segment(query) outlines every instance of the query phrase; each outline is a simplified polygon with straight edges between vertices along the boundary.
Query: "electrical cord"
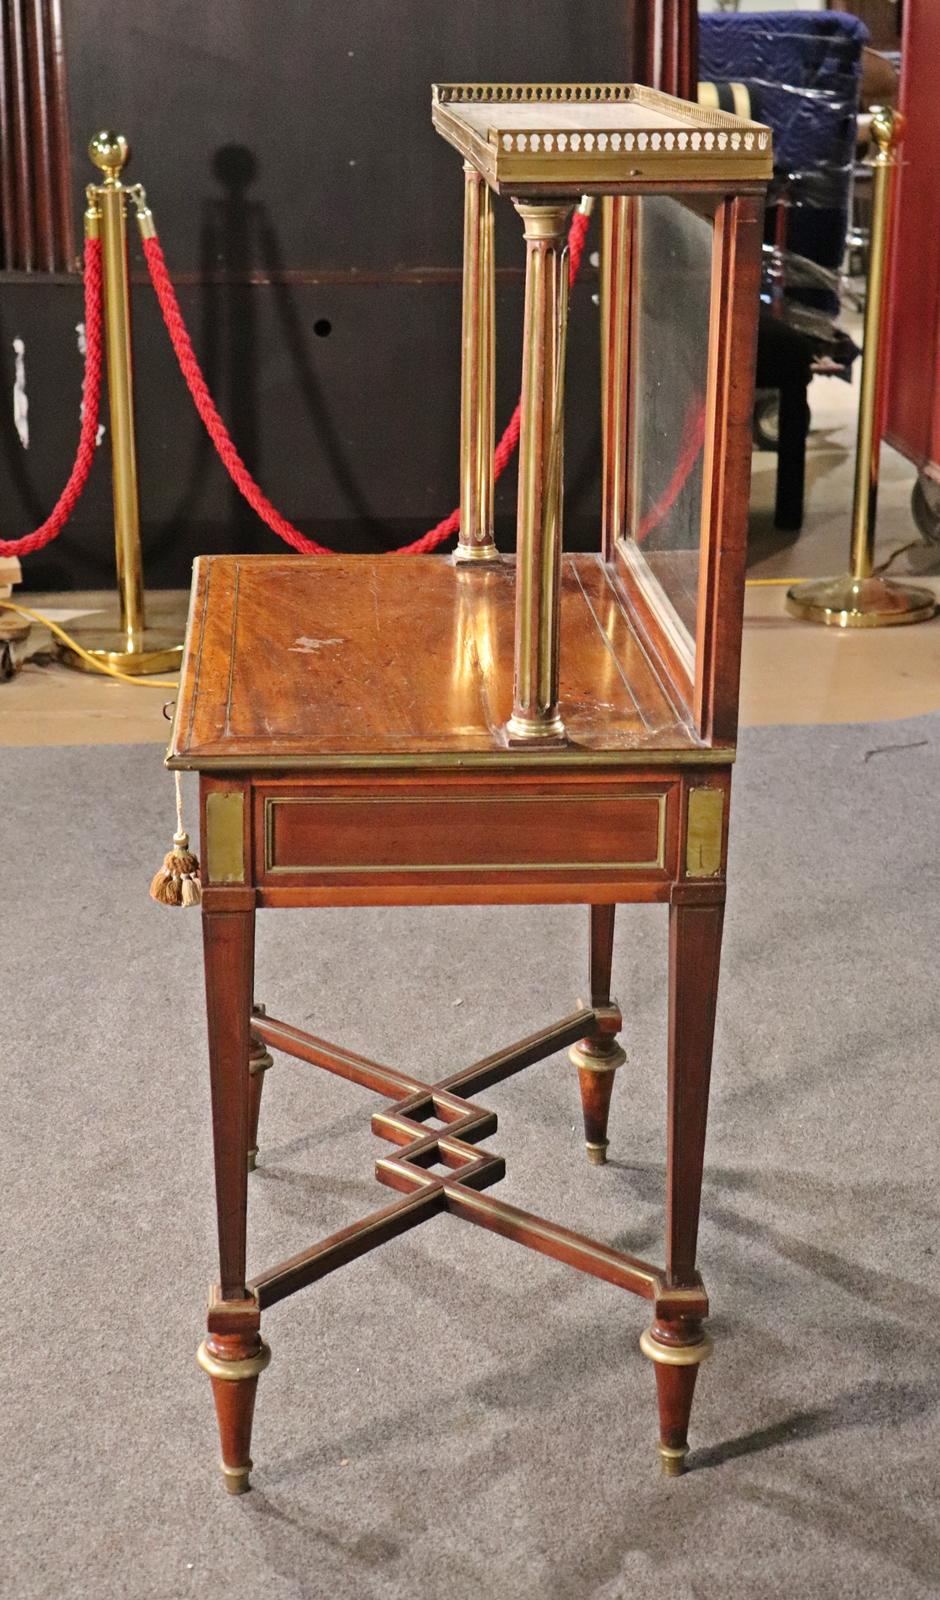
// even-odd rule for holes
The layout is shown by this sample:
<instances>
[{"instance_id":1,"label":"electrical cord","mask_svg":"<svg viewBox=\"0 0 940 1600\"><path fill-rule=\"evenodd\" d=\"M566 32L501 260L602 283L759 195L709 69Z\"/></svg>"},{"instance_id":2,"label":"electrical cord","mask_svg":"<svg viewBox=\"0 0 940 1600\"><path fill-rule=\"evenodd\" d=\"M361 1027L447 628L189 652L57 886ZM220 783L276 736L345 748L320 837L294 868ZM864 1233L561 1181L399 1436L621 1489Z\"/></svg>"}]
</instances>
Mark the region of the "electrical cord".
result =
<instances>
[{"instance_id":1,"label":"electrical cord","mask_svg":"<svg viewBox=\"0 0 940 1600\"><path fill-rule=\"evenodd\" d=\"M6 610L28 618L45 627L56 637L63 641L68 647L94 670L103 674L137 686L168 689L178 689L178 682L158 679L151 677L132 676L99 660L76 641L57 623L40 613L16 603L6 600L0 600L0 610Z\"/></svg>"}]
</instances>

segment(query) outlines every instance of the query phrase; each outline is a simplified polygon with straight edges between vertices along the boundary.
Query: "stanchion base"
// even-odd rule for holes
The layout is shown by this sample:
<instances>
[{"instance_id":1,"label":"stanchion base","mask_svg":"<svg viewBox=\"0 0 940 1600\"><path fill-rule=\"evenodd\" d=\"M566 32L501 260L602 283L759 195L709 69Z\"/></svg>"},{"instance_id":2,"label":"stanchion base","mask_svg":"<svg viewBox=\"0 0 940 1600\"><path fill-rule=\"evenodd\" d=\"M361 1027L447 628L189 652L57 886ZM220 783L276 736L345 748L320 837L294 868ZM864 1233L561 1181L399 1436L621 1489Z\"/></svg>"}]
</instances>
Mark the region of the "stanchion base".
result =
<instances>
[{"instance_id":1,"label":"stanchion base","mask_svg":"<svg viewBox=\"0 0 940 1600\"><path fill-rule=\"evenodd\" d=\"M938 601L929 589L875 576L859 579L846 575L799 584L789 590L786 599L787 609L793 616L841 628L880 627L912 623L929 619L937 610Z\"/></svg>"},{"instance_id":2,"label":"stanchion base","mask_svg":"<svg viewBox=\"0 0 940 1600\"><path fill-rule=\"evenodd\" d=\"M127 633L118 628L100 626L90 619L83 624L70 627L69 631L74 638L97 662L133 676L146 676L179 669L182 658L181 627L164 626L148 627L131 641ZM60 640L56 646L57 654L63 665L79 671L94 672L94 667Z\"/></svg>"}]
</instances>

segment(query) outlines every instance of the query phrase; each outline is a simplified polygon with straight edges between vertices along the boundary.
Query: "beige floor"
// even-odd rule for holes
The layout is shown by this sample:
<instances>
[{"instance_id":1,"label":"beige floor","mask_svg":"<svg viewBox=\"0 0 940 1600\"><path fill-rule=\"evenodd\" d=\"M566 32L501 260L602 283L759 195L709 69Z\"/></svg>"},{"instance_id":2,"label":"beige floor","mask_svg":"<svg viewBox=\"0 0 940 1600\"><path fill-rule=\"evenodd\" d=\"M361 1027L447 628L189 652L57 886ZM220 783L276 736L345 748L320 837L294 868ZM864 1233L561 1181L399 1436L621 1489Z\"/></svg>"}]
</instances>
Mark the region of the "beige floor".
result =
<instances>
[{"instance_id":1,"label":"beige floor","mask_svg":"<svg viewBox=\"0 0 940 1600\"><path fill-rule=\"evenodd\" d=\"M788 618L784 610L785 585L766 587L751 583L746 599L741 711L744 724L852 722L904 717L940 710L940 618L910 626L844 632ZM753 458L750 579L819 577L847 571L853 481L858 362L853 389L833 378L816 378L811 389L812 429L808 454L806 516L799 535L781 535L772 525L776 457L760 451ZM887 446L882 452L878 507L876 560L880 563L918 536L910 514L910 495L916 474L908 462ZM917 574L916 581L940 594L940 578ZM902 555L891 568L900 578L907 574L908 562Z\"/></svg>"},{"instance_id":2,"label":"beige floor","mask_svg":"<svg viewBox=\"0 0 940 1600\"><path fill-rule=\"evenodd\" d=\"M940 618L915 626L845 633L789 619L784 612L785 585L748 587L742 681L742 719L745 724L849 722L900 718L940 709ZM776 457L765 453L755 454L752 503L751 579L834 575L847 567L857 391L832 378L815 380L811 393L813 420L808 466L806 521L799 536L781 536L771 526ZM162 711L174 689L111 682L62 668L29 664L10 683L0 684L0 745L165 742L169 727ZM878 524L879 561L916 536L908 508L914 471L895 451L883 451ZM21 596L39 611L52 606L57 619L101 605L101 595ZM172 611L183 616L186 596L163 593L152 596L152 621ZM940 577L917 580L929 583L940 598Z\"/></svg>"}]
</instances>

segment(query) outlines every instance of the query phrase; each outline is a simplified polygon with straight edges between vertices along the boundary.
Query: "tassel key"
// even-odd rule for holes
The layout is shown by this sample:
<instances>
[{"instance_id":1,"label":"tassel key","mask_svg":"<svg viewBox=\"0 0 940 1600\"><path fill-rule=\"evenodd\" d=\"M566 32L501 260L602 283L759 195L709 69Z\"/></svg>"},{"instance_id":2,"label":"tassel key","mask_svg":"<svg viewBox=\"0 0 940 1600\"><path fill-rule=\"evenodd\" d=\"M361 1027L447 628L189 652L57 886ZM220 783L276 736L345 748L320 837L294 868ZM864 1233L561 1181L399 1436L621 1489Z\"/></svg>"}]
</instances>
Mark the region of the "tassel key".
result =
<instances>
[{"instance_id":1,"label":"tassel key","mask_svg":"<svg viewBox=\"0 0 940 1600\"><path fill-rule=\"evenodd\" d=\"M201 889L198 858L189 850L189 835L181 829L173 836L173 849L165 856L162 868L155 874L150 887L151 898L163 905L188 907L201 903Z\"/></svg>"}]
</instances>

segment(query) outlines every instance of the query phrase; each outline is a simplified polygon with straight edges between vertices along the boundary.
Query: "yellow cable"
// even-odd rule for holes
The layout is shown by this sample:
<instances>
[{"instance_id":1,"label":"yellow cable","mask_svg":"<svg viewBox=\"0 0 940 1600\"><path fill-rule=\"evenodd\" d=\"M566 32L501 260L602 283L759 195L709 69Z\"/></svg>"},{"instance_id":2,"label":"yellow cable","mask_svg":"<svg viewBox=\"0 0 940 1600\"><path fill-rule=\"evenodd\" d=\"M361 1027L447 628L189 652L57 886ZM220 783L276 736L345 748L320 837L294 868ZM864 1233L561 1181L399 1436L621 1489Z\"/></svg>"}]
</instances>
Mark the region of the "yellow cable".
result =
<instances>
[{"instance_id":1,"label":"yellow cable","mask_svg":"<svg viewBox=\"0 0 940 1600\"><path fill-rule=\"evenodd\" d=\"M179 687L177 681L161 680L151 677L136 677L100 661L68 635L57 623L35 611L8 600L0 600L0 609L14 612L42 625L62 641L95 670L103 674L138 686L168 689L175 689Z\"/></svg>"},{"instance_id":2,"label":"yellow cable","mask_svg":"<svg viewBox=\"0 0 940 1600\"><path fill-rule=\"evenodd\" d=\"M748 578L745 581L747 587L756 586L778 586L799 584L805 582L812 581L805 578L787 577L781 577L779 578Z\"/></svg>"}]
</instances>

